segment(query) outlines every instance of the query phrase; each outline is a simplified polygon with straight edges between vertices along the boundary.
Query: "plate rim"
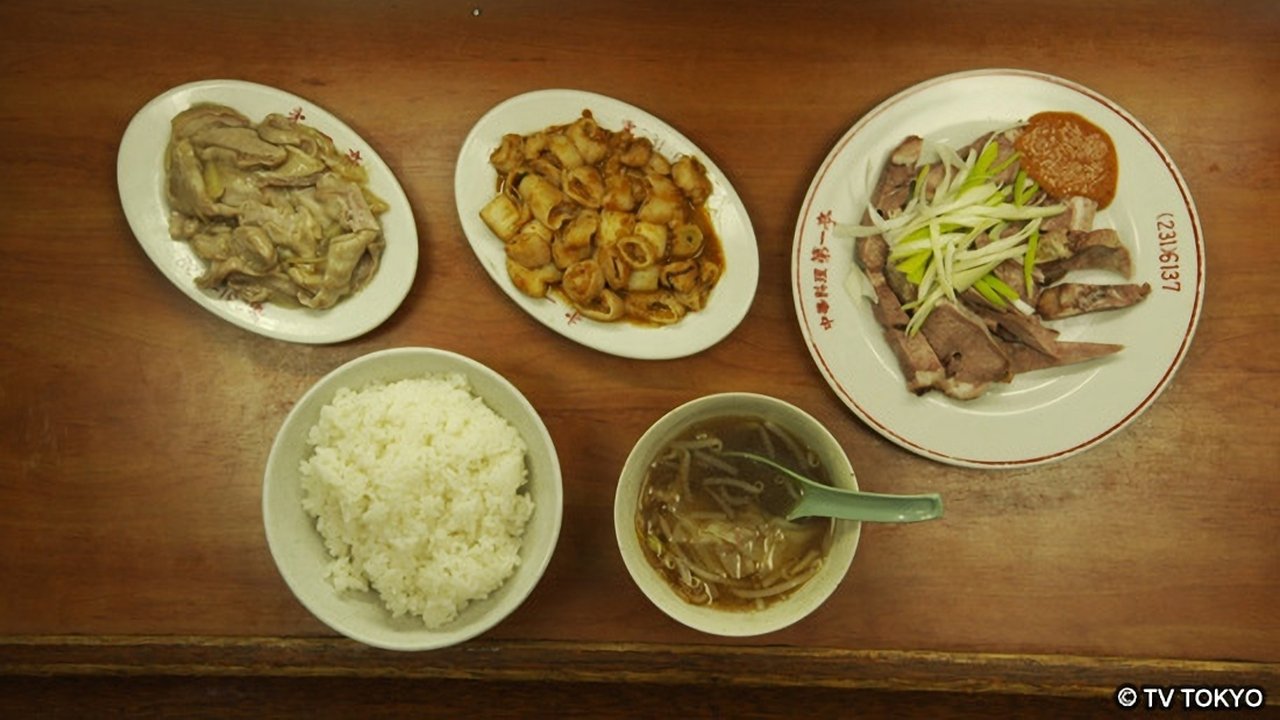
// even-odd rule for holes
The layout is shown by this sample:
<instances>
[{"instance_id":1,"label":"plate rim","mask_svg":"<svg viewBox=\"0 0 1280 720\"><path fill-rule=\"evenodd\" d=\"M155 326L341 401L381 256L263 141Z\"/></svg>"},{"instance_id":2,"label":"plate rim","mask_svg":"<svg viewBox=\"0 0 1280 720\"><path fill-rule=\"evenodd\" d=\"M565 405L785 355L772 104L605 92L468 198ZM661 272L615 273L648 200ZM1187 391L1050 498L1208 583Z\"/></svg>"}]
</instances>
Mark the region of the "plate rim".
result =
<instances>
[{"instance_id":1,"label":"plate rim","mask_svg":"<svg viewBox=\"0 0 1280 720\"><path fill-rule=\"evenodd\" d=\"M413 286L418 270L420 238L414 211L394 171L371 145L342 119L318 103L289 91L261 83L231 78L213 78L186 82L169 88L151 98L134 113L121 136L116 159L116 183L120 204L132 234L148 258L164 277L199 306L219 318L245 330L273 339L304 344L335 344L361 336L379 327L403 304ZM384 197L393 210L405 213L396 232L405 236L396 251L404 257L398 258L394 271L389 272L385 261L366 290L385 277L386 297L360 312L358 321L350 321L334 328L323 311L313 311L315 316L304 314L284 327L265 326L247 319L233 308L253 308L240 300L225 300L205 293L177 271L171 261L159 252L157 240L147 231L145 215L155 210L149 198L136 197L138 187L152 187L152 182L138 179L135 164L149 159L161 141L146 135L144 126L154 120L163 105L182 95L195 94L194 101L202 101L201 96L235 92L250 93L278 98L288 104L304 107L318 114L324 126L321 131L335 130L355 141L365 166L377 168L383 185L380 195L391 189L390 197ZM272 311L306 313L306 310L273 306ZM165 178L162 166L157 166L156 183L162 184ZM304 330L293 329L300 324Z\"/></svg>"},{"instance_id":2,"label":"plate rim","mask_svg":"<svg viewBox=\"0 0 1280 720\"><path fill-rule=\"evenodd\" d=\"M797 220L791 252L792 297L798 324L810 355L830 388L855 415L884 438L917 455L950 465L977 468L1022 468L1061 460L1084 451L1112 437L1143 413L1165 390L1185 359L1199 323L1204 301L1206 278L1204 234L1198 212L1186 181L1169 153L1149 129L1113 100L1077 82L1040 71L1002 67L958 71L930 78L894 93L858 118L836 141L824 157L805 194ZM930 447L899 432L860 404L850 392L839 386L832 369L814 342L815 333L807 315L800 281L802 240L806 222L811 219L816 194L843 148L881 115L911 97L950 83L984 77L1025 79L1060 87L1077 93L1109 110L1131 127L1144 143L1153 150L1178 192L1180 205L1187 212L1196 262L1195 281L1188 316L1175 352L1153 385L1130 410L1105 427L1074 444L1031 456L971 457Z\"/></svg>"},{"instance_id":3,"label":"plate rim","mask_svg":"<svg viewBox=\"0 0 1280 720\"><path fill-rule=\"evenodd\" d=\"M466 241L486 274L517 307L540 324L578 344L606 354L637 360L673 360L701 353L724 340L738 328L753 306L759 283L759 244L749 211L729 177L710 155L670 123L634 104L593 91L562 87L529 90L506 98L487 109L471 127L459 149L454 176L455 205ZM483 246L497 241L464 204L478 173L488 175L489 170L470 167L479 154L486 158L493 148L483 144L482 131L516 107L540 101L565 103L564 122L569 122L586 107L605 107L620 114L633 114L646 123L645 131L694 151L724 195L722 204L733 213L735 222L741 222L739 250L726 256L735 266L735 280L745 301L737 305L724 305L720 315L709 315L706 308L670 326L650 327L632 324L596 323L587 327L569 319L574 310L560 301L530 298L519 292L504 274L492 267ZM507 132L528 131L516 126Z\"/></svg>"}]
</instances>

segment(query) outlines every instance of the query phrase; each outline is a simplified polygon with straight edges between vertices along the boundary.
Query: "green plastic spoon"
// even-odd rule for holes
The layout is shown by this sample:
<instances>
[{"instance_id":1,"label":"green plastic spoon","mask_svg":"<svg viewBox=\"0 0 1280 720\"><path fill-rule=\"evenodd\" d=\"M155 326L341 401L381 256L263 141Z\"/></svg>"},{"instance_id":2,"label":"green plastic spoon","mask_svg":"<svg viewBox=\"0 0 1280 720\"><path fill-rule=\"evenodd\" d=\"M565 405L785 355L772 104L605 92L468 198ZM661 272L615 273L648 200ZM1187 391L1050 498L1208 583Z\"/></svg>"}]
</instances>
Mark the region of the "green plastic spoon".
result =
<instances>
[{"instance_id":1,"label":"green plastic spoon","mask_svg":"<svg viewBox=\"0 0 1280 720\"><path fill-rule=\"evenodd\" d=\"M821 484L767 458L751 453L736 451L722 451L721 456L742 458L769 466L795 483L790 488L780 483L769 484L761 493L760 500L766 509L788 519L807 517L828 517L861 521L902 523L924 521L943 516L943 504L939 494L901 495L874 493L841 489Z\"/></svg>"}]
</instances>

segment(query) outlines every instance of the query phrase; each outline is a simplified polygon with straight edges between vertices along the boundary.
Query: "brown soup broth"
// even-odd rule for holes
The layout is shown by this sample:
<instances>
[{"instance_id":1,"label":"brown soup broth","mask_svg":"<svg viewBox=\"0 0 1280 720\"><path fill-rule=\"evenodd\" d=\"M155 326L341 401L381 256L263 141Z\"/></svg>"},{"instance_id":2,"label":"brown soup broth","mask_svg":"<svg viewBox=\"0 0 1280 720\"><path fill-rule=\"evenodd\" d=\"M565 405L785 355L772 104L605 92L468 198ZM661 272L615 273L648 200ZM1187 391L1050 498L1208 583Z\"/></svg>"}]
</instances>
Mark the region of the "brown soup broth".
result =
<instances>
[{"instance_id":1,"label":"brown soup broth","mask_svg":"<svg viewBox=\"0 0 1280 720\"><path fill-rule=\"evenodd\" d=\"M659 451L642 484L636 517L636 530L648 561L686 602L731 610L760 609L793 593L819 571L831 545L834 523L828 518L807 518L791 521L771 512L758 500L765 488L774 483L773 493L791 485L774 469L749 460L719 454L724 451L741 451L759 454L827 485L830 476L813 451L783 427L758 417L738 416L714 418L693 424Z\"/></svg>"}]
</instances>

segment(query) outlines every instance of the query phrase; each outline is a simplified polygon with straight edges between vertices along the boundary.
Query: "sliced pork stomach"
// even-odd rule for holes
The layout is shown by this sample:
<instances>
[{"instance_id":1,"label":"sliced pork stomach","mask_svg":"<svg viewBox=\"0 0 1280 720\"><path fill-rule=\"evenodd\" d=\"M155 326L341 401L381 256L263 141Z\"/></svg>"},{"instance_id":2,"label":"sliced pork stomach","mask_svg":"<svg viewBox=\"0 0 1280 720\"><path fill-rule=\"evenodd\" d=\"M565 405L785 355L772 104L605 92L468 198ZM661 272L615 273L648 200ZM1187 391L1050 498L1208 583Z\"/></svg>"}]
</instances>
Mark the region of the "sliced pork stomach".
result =
<instances>
[{"instance_id":1,"label":"sliced pork stomach","mask_svg":"<svg viewBox=\"0 0 1280 720\"><path fill-rule=\"evenodd\" d=\"M191 143L205 154L215 154L220 150L225 152L229 161L239 168L275 167L283 163L287 157L286 151L280 147L264 141L252 127L239 127L213 126L202 129L191 137Z\"/></svg>"},{"instance_id":2,"label":"sliced pork stomach","mask_svg":"<svg viewBox=\"0 0 1280 720\"><path fill-rule=\"evenodd\" d=\"M231 209L217 202L210 195L205 181L203 165L190 142L182 139L168 148L166 197L172 210L179 214L204 220L229 214ZM191 234L188 230L178 228L183 224L175 219L171 224L171 235L176 238Z\"/></svg>"},{"instance_id":3,"label":"sliced pork stomach","mask_svg":"<svg viewBox=\"0 0 1280 720\"><path fill-rule=\"evenodd\" d=\"M177 114L171 122L171 129L174 137L179 139L188 138L208 128L215 127L248 127L252 125L249 119L232 108L212 103L199 103Z\"/></svg>"}]
</instances>

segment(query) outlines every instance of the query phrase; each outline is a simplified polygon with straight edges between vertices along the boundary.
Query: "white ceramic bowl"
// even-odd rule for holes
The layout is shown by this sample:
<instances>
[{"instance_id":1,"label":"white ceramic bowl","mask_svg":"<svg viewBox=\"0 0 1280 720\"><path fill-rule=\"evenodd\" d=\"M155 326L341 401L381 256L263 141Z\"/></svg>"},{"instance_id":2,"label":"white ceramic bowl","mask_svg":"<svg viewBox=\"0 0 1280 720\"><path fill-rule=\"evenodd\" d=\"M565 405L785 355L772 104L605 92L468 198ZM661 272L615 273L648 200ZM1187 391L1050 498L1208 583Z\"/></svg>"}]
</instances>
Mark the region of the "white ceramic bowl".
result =
<instances>
[{"instance_id":1,"label":"white ceramic bowl","mask_svg":"<svg viewBox=\"0 0 1280 720\"><path fill-rule=\"evenodd\" d=\"M770 419L789 430L818 453L823 463L829 470L833 482L842 487L857 489L856 479L846 454L831 433L813 417L791 404L769 396L747 393L722 393L698 398L670 411L645 432L634 447L623 468L615 495L614 522L618 546L627 569L642 592L661 610L676 621L699 631L722 636L752 636L778 631L799 621L817 609L836 589L847 573L857 548L861 524L853 521L838 520L831 548L822 569L810 580L786 598L755 611L723 610L689 603L680 597L646 559L635 528L635 513L640 490L647 470L661 448L693 423L716 417L750 415Z\"/></svg>"},{"instance_id":2,"label":"white ceramic bowl","mask_svg":"<svg viewBox=\"0 0 1280 720\"><path fill-rule=\"evenodd\" d=\"M374 352L351 361L332 371L308 390L286 418L271 449L264 476L263 513L268 546L281 575L298 600L321 621L343 635L369 645L392 650L429 650L460 643L487 631L513 612L533 590L548 564L556 546L562 521L563 499L561 471L553 441L535 409L513 385L496 372L470 358L446 351L426 348L400 348ZM528 489L536 505L525 531L520 564L509 580L487 598L469 604L455 621L436 629L429 629L416 617L393 618L375 592L338 592L323 576L330 558L313 520L303 509L298 466L308 450L305 440L320 411L342 387L359 388L371 382L390 382L440 372L463 372L469 379L472 391L517 429L527 444Z\"/></svg>"}]
</instances>

